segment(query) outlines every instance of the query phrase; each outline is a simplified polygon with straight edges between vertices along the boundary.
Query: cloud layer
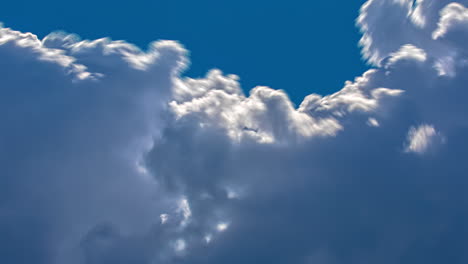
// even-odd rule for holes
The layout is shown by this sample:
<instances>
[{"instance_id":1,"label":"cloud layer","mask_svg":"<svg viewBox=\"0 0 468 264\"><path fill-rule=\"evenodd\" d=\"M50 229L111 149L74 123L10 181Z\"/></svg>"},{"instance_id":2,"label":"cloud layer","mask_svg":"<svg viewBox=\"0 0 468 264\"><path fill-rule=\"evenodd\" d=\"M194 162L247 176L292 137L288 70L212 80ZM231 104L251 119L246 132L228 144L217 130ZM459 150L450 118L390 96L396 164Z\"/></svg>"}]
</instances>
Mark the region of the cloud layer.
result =
<instances>
[{"instance_id":1,"label":"cloud layer","mask_svg":"<svg viewBox=\"0 0 468 264\"><path fill-rule=\"evenodd\" d=\"M375 67L329 96L309 95L296 109L285 91L256 86L247 96L241 88L238 77L214 69L198 80L181 75L189 62L184 48L174 41L157 41L144 52L129 43L107 39L89 41L64 33L53 33L42 40L31 34L0 27L1 132L0 137L0 263L135 264L170 263L467 263L468 257L465 248L468 226L466 186L468 131L466 96L468 50L464 45L468 27L467 1L445 1L369 0L362 8L357 22L363 33L361 42L363 54Z\"/></svg>"}]
</instances>

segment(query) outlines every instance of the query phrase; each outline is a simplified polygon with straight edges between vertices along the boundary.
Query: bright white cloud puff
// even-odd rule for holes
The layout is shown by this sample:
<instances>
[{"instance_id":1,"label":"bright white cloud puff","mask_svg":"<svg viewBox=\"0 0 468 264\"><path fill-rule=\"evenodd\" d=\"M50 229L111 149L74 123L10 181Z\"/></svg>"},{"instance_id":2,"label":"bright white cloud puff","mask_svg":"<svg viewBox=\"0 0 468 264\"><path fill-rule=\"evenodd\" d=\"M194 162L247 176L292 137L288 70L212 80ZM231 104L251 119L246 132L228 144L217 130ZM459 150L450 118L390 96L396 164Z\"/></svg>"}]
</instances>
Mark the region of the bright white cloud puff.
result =
<instances>
[{"instance_id":1,"label":"bright white cloud puff","mask_svg":"<svg viewBox=\"0 0 468 264\"><path fill-rule=\"evenodd\" d=\"M369 0L363 7L357 22L363 33L361 43L364 57L376 66L329 96L310 94L296 110L284 91L258 86L246 96L240 87L238 77L213 70L200 80L181 76L188 63L186 51L180 44L170 41L154 42L145 52L126 42L105 39L84 41L73 35L54 33L41 40L32 34L0 27L0 118L1 122L0 145L0 263L73 264L228 263L426 263L467 263L468 255L462 245L467 243L468 217L466 204L468 132L467 107L468 60L466 43L468 20L465 1L427 0Z\"/></svg>"},{"instance_id":2,"label":"bright white cloud puff","mask_svg":"<svg viewBox=\"0 0 468 264\"><path fill-rule=\"evenodd\" d=\"M437 139L441 139L441 136L437 132L433 126L429 125L422 125L417 128L413 127L409 130L408 135L408 142L406 150L408 152L413 152L421 154L426 152L436 143Z\"/></svg>"}]
</instances>

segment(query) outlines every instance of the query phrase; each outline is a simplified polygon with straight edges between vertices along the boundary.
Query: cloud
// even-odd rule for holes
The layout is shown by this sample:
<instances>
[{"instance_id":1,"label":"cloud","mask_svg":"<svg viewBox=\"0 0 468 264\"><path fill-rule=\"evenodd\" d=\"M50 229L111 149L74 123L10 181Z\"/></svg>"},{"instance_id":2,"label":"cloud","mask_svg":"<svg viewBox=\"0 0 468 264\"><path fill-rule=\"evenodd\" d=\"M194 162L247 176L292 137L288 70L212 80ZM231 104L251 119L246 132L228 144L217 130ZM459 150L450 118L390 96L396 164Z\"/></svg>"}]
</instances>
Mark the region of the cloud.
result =
<instances>
[{"instance_id":1,"label":"cloud","mask_svg":"<svg viewBox=\"0 0 468 264\"><path fill-rule=\"evenodd\" d=\"M411 127L408 133L408 141L406 149L407 152L412 152L421 154L427 152L437 141L442 139L433 126L429 125L421 125L417 127Z\"/></svg>"},{"instance_id":2,"label":"cloud","mask_svg":"<svg viewBox=\"0 0 468 264\"><path fill-rule=\"evenodd\" d=\"M398 50L401 46L410 44L422 49L426 50L430 49L433 53L434 58L439 59L451 55L456 50L454 46L442 41L438 41L439 36L450 21L463 21L463 8L468 2L464 0L455 1L449 0L442 0L438 1L430 0L370 0L363 5L359 16L357 20L357 25L362 30L363 35L360 41L363 56L367 59L374 65L380 65L381 60ZM459 37L466 34L458 33ZM460 12L457 15L452 12ZM452 13L447 15L448 12Z\"/></svg>"},{"instance_id":3,"label":"cloud","mask_svg":"<svg viewBox=\"0 0 468 264\"><path fill-rule=\"evenodd\" d=\"M451 3L441 10L441 18L438 24L438 28L433 33L433 39L437 39L445 37L449 32L454 31L458 29L462 30L466 30L467 25L468 21L468 10L462 5L458 3Z\"/></svg>"},{"instance_id":4,"label":"cloud","mask_svg":"<svg viewBox=\"0 0 468 264\"><path fill-rule=\"evenodd\" d=\"M298 108L294 107L285 91L258 86L245 95L236 76L212 70L203 78L193 79L181 75L189 62L184 48L174 41L157 41L144 52L127 42L104 39L89 41L64 33L53 33L42 40L31 34L0 27L1 132L0 137L0 234L0 259L2 263L140 264L159 263L412 263L466 263L468 256L462 246L466 243L467 220L465 186L468 127L466 116L467 53L462 41L466 36L465 3L444 1L369 0L362 8L358 23L363 33L363 54L375 67L348 83L338 92L324 96L308 95Z\"/></svg>"},{"instance_id":5,"label":"cloud","mask_svg":"<svg viewBox=\"0 0 468 264\"><path fill-rule=\"evenodd\" d=\"M185 52L178 43L170 42L157 42L145 53L128 44L104 39L93 41L78 41L76 37L62 34L53 34L40 41L35 35L0 28L1 84L2 96L0 100L1 118L0 160L3 168L0 180L0 232L5 235L0 238L2 262L13 263L78 263L79 259L70 255L80 255L80 241L86 236L95 236L93 232L87 234L94 226L109 222L125 233L146 232L164 209L165 197L159 195L157 183L141 169L143 153L151 148L152 137L156 135L160 123L158 113L165 107L164 103L170 96L172 81L186 62ZM54 48L48 48L54 42ZM63 46L56 46L62 41Z\"/></svg>"}]
</instances>

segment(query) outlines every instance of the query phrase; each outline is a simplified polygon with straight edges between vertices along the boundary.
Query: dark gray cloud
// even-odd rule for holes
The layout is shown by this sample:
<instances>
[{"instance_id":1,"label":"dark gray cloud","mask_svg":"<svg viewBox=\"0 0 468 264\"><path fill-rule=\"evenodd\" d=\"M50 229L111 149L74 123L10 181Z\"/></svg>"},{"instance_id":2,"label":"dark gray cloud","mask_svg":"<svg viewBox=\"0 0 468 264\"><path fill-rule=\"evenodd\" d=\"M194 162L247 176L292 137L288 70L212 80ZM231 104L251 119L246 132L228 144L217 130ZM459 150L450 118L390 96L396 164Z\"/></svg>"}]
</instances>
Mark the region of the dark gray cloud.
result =
<instances>
[{"instance_id":1,"label":"dark gray cloud","mask_svg":"<svg viewBox=\"0 0 468 264\"><path fill-rule=\"evenodd\" d=\"M309 95L296 110L284 91L258 86L245 96L236 77L214 69L201 79L181 78L181 72L187 65L186 51L177 42L157 41L145 53L128 43L108 40L82 41L72 35L54 33L40 41L33 35L0 28L1 123L0 160L3 169L0 180L0 260L5 263L138 264L161 263L312 263L324 264L359 263L467 263L468 257L465 248L468 227L466 163L468 144L465 136L468 131L466 93L468 59L464 40L468 23L468 12L463 1L442 1L370 0L362 8L358 23L363 32L363 54L377 67L348 83L339 92L327 96Z\"/></svg>"}]
</instances>

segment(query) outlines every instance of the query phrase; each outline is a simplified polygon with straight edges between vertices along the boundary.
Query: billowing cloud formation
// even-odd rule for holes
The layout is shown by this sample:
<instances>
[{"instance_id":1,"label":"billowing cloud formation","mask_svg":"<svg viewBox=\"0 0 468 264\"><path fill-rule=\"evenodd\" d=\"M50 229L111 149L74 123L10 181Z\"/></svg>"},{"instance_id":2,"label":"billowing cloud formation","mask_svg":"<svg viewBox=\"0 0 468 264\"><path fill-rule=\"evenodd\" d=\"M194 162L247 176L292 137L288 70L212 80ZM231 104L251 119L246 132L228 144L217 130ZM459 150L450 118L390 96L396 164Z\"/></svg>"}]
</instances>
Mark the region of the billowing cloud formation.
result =
<instances>
[{"instance_id":1,"label":"billowing cloud formation","mask_svg":"<svg viewBox=\"0 0 468 264\"><path fill-rule=\"evenodd\" d=\"M468 21L465 1L444 1L370 0L362 8L358 23L363 33L363 55L376 66L329 96L308 95L296 110L284 91L263 87L255 87L248 96L243 93L237 77L214 69L201 79L183 78L181 73L188 63L185 50L177 42L157 41L145 52L128 43L108 40L82 41L74 35L54 33L41 40L32 34L0 28L1 123L0 160L3 169L0 179L0 259L2 263L142 264L159 263L467 263L468 257L465 248L468 226L466 186L468 123L466 119L467 50L464 44Z\"/></svg>"},{"instance_id":2,"label":"billowing cloud formation","mask_svg":"<svg viewBox=\"0 0 468 264\"><path fill-rule=\"evenodd\" d=\"M163 211L166 197L160 195L155 181L145 171L141 164L144 151L150 149L159 121L159 113L170 96L172 81L186 62L185 51L175 42L156 42L147 53L140 52L132 45L103 39L90 42L78 41L76 37L59 34L53 34L41 41L36 36L0 28L1 84L1 149L0 158L3 169L0 182L0 225L1 263L80 263L72 255L81 255L80 240L91 241L87 236L99 235L118 237L116 229L111 227L93 228L109 222L126 232L146 232Z\"/></svg>"}]
</instances>

